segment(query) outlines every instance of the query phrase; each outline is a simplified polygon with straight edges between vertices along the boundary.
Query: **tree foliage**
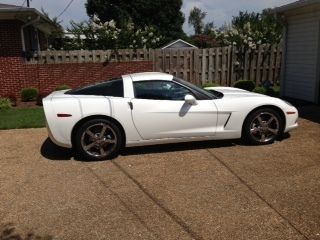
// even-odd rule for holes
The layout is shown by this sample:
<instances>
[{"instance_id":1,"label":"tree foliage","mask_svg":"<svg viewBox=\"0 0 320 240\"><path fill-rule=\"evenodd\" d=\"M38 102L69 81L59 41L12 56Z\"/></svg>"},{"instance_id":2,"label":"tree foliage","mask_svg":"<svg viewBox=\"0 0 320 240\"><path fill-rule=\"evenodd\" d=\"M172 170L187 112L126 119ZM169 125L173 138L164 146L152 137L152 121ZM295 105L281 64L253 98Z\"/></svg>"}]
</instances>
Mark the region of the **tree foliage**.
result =
<instances>
[{"instance_id":1,"label":"tree foliage","mask_svg":"<svg viewBox=\"0 0 320 240\"><path fill-rule=\"evenodd\" d=\"M260 13L250 12L252 13L246 12L242 12L240 11L238 16L234 16L232 22L232 28L236 30L243 35L247 35L252 38L252 42L260 44L275 44L280 42L282 35L283 24L282 21L271 13L271 9L265 9Z\"/></svg>"},{"instance_id":2,"label":"tree foliage","mask_svg":"<svg viewBox=\"0 0 320 240\"><path fill-rule=\"evenodd\" d=\"M194 7L194 8L190 10L190 12L188 20L189 25L192 25L194 29L196 35L201 34L203 31L204 25L203 21L207 14L207 13L203 11L199 8L198 7Z\"/></svg>"},{"instance_id":3,"label":"tree foliage","mask_svg":"<svg viewBox=\"0 0 320 240\"><path fill-rule=\"evenodd\" d=\"M281 41L283 25L282 21L274 16L269 9L266 9L261 12L263 13L247 12L239 12L239 15L233 17L231 24L226 24L219 28L216 27L213 22L205 24L204 30L201 35L194 36L195 41L199 44L196 44L201 47L214 47L218 45L222 46L233 45L247 49L249 48L254 49L259 45L264 44L277 44Z\"/></svg>"},{"instance_id":4,"label":"tree foliage","mask_svg":"<svg viewBox=\"0 0 320 240\"><path fill-rule=\"evenodd\" d=\"M146 26L155 28L160 35L164 36L163 41L167 41L179 38L184 37L184 33L182 29L182 26L184 22L184 18L183 14L180 10L182 6L182 0L134 0L136 1L128 0L88 0L86 4L87 13L91 18L96 15L104 22L113 20L117 23L117 27L122 29L125 28L128 23L132 23L136 26L142 28Z\"/></svg>"},{"instance_id":5,"label":"tree foliage","mask_svg":"<svg viewBox=\"0 0 320 240\"><path fill-rule=\"evenodd\" d=\"M64 30L61 24L63 22L57 18L59 17L53 17L51 18L47 12L42 8L41 9L42 14L50 20L51 20L52 24L54 27L48 37L48 41L50 46L51 44L51 48L60 49L62 46L62 39L64 34Z\"/></svg>"}]
</instances>

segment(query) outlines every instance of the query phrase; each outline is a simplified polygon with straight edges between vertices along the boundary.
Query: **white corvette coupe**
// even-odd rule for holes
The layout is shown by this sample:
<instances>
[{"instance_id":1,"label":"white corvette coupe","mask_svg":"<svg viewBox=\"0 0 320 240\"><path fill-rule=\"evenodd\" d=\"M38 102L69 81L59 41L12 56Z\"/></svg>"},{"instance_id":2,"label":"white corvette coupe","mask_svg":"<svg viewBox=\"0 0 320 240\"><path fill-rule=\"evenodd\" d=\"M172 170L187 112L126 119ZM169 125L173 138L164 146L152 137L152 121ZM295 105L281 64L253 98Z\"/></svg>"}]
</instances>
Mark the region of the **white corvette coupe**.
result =
<instances>
[{"instance_id":1,"label":"white corvette coupe","mask_svg":"<svg viewBox=\"0 0 320 240\"><path fill-rule=\"evenodd\" d=\"M202 89L194 85L168 74L160 73L138 73L123 76L120 78L73 90L54 92L42 100L43 102L49 135L53 142L60 146L73 148L85 158L91 160L98 160L114 157L124 147L180 142L222 139L233 139L242 138L247 142L253 144L266 144L271 143L279 136L297 127L298 110L293 106L283 100L230 87L217 87Z\"/></svg>"}]
</instances>

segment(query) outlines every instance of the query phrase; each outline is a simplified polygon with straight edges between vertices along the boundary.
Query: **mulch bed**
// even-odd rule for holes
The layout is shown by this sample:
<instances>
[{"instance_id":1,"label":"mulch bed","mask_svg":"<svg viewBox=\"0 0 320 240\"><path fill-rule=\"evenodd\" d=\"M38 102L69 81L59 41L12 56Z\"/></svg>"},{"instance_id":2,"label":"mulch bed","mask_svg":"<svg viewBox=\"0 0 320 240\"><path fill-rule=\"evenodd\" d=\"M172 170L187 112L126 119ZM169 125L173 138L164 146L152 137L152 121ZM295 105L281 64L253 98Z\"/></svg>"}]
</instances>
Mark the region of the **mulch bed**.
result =
<instances>
[{"instance_id":1,"label":"mulch bed","mask_svg":"<svg viewBox=\"0 0 320 240\"><path fill-rule=\"evenodd\" d=\"M16 106L14 107L19 108L38 108L43 107L38 105L37 105L36 101L29 102L25 102L17 101Z\"/></svg>"}]
</instances>

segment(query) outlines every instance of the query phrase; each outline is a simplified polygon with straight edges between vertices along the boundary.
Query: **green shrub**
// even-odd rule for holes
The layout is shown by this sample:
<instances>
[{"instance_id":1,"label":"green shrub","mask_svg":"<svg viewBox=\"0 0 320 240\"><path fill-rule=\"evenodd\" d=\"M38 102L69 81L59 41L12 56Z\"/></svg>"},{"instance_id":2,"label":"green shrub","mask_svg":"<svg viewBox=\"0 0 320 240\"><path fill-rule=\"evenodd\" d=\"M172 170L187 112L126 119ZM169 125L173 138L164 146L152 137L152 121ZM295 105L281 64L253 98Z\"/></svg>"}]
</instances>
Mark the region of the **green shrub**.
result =
<instances>
[{"instance_id":1,"label":"green shrub","mask_svg":"<svg viewBox=\"0 0 320 240\"><path fill-rule=\"evenodd\" d=\"M273 97L277 96L276 95L276 93L274 89L274 88L267 88L266 91L266 95Z\"/></svg>"},{"instance_id":2,"label":"green shrub","mask_svg":"<svg viewBox=\"0 0 320 240\"><path fill-rule=\"evenodd\" d=\"M5 109L10 109L12 106L12 104L9 98L0 98L0 110Z\"/></svg>"},{"instance_id":3,"label":"green shrub","mask_svg":"<svg viewBox=\"0 0 320 240\"><path fill-rule=\"evenodd\" d=\"M280 97L280 86L279 85L275 85L277 86L273 86L275 87L273 88L275 93L275 97Z\"/></svg>"},{"instance_id":4,"label":"green shrub","mask_svg":"<svg viewBox=\"0 0 320 240\"><path fill-rule=\"evenodd\" d=\"M275 86L271 88L267 88L260 86L262 87L257 87L252 91L254 92L267 95L273 97L279 97L280 95L280 88L279 86Z\"/></svg>"},{"instance_id":5,"label":"green shrub","mask_svg":"<svg viewBox=\"0 0 320 240\"><path fill-rule=\"evenodd\" d=\"M204 83L202 86L202 88L212 87L216 87L221 86L219 84L210 82L208 83Z\"/></svg>"},{"instance_id":6,"label":"green shrub","mask_svg":"<svg viewBox=\"0 0 320 240\"><path fill-rule=\"evenodd\" d=\"M51 93L40 92L37 97L36 102L37 105L39 106L43 106L42 99L43 101L43 97L44 98L50 94Z\"/></svg>"},{"instance_id":7,"label":"green shrub","mask_svg":"<svg viewBox=\"0 0 320 240\"><path fill-rule=\"evenodd\" d=\"M34 88L24 88L26 89L22 89L21 94L21 100L24 102L31 101L35 101L38 95L38 89Z\"/></svg>"},{"instance_id":8,"label":"green shrub","mask_svg":"<svg viewBox=\"0 0 320 240\"><path fill-rule=\"evenodd\" d=\"M266 94L266 89L263 87L256 87L253 91L253 92L262 94Z\"/></svg>"},{"instance_id":9,"label":"green shrub","mask_svg":"<svg viewBox=\"0 0 320 240\"><path fill-rule=\"evenodd\" d=\"M13 94L7 94L2 97L4 98L8 98L11 102L12 106L16 106L17 104L17 97Z\"/></svg>"},{"instance_id":10,"label":"green shrub","mask_svg":"<svg viewBox=\"0 0 320 240\"><path fill-rule=\"evenodd\" d=\"M244 90L251 91L255 88L255 83L253 81L249 80L240 80L236 82L235 82L234 86L235 88L239 88Z\"/></svg>"},{"instance_id":11,"label":"green shrub","mask_svg":"<svg viewBox=\"0 0 320 240\"><path fill-rule=\"evenodd\" d=\"M55 90L58 91L60 90L64 90L71 89L68 85L61 85L57 86Z\"/></svg>"}]
</instances>

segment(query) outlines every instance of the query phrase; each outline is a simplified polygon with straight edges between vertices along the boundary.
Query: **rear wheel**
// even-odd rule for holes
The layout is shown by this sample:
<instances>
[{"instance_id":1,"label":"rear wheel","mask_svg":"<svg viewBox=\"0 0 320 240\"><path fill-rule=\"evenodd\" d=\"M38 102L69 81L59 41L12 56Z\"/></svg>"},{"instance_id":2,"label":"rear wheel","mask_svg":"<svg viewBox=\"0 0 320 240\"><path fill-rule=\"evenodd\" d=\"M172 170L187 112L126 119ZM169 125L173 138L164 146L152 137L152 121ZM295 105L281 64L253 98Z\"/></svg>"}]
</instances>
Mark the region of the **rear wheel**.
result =
<instances>
[{"instance_id":1,"label":"rear wheel","mask_svg":"<svg viewBox=\"0 0 320 240\"><path fill-rule=\"evenodd\" d=\"M93 119L85 123L80 127L76 133L75 138L75 145L76 149L85 159L90 160L98 160L109 159L114 157L118 155L122 143L123 137L119 128L117 125L110 121L105 119Z\"/></svg>"},{"instance_id":2,"label":"rear wheel","mask_svg":"<svg viewBox=\"0 0 320 240\"><path fill-rule=\"evenodd\" d=\"M266 108L262 108L264 109L259 109L249 114L245 122L243 132L243 136L244 140L252 144L259 145L269 144L274 142L281 134L283 127L283 122L278 112L272 109Z\"/></svg>"}]
</instances>

